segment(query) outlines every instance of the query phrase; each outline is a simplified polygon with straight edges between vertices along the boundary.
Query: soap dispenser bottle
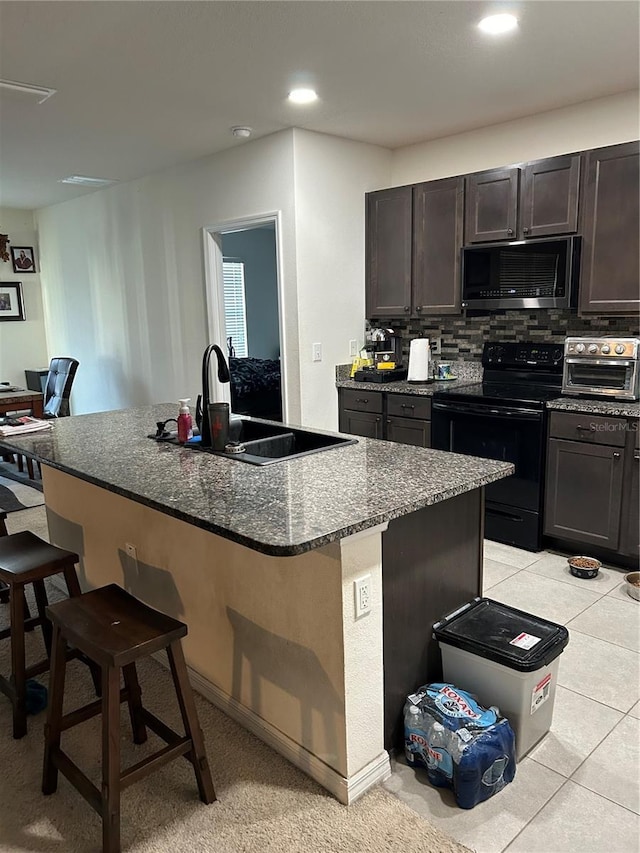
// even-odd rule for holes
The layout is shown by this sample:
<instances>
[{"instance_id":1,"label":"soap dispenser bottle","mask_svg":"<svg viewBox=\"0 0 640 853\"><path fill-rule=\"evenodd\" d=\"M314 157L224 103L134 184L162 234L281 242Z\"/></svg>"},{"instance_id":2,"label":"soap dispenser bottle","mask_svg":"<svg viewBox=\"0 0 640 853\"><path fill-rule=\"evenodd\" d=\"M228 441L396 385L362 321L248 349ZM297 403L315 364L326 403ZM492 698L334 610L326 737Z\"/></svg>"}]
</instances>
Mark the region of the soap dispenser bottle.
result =
<instances>
[{"instance_id":1,"label":"soap dispenser bottle","mask_svg":"<svg viewBox=\"0 0 640 853\"><path fill-rule=\"evenodd\" d=\"M177 419L178 435L178 440L180 444L183 444L193 437L193 428L192 419L188 405L190 398L189 398L179 400L180 406L179 414Z\"/></svg>"}]
</instances>

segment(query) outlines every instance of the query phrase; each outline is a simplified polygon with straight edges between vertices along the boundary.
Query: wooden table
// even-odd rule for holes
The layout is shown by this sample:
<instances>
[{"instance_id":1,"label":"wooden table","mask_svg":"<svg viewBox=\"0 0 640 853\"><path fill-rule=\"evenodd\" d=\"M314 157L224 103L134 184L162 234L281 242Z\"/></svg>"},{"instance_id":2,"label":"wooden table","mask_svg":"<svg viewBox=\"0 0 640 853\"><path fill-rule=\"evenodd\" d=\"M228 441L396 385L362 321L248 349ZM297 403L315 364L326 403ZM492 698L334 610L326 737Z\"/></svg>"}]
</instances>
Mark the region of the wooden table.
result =
<instances>
[{"instance_id":1,"label":"wooden table","mask_svg":"<svg viewBox=\"0 0 640 853\"><path fill-rule=\"evenodd\" d=\"M10 412L19 411L27 409L31 409L33 416L40 418L43 416L43 393L27 390L4 392L0 391L0 415Z\"/></svg>"}]
</instances>

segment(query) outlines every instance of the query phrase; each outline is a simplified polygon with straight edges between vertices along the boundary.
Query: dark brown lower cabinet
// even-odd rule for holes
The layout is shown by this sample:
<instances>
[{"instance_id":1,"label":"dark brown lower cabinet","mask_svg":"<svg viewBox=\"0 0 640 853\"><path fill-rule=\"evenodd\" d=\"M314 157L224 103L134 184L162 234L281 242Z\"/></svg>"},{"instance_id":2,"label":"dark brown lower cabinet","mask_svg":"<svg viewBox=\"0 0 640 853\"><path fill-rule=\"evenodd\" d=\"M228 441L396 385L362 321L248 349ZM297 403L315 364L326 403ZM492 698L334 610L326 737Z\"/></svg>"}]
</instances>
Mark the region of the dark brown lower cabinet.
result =
<instances>
[{"instance_id":1,"label":"dark brown lower cabinet","mask_svg":"<svg viewBox=\"0 0 640 853\"><path fill-rule=\"evenodd\" d=\"M431 447L431 398L425 396L339 388L339 430L350 434L424 447Z\"/></svg>"},{"instance_id":2,"label":"dark brown lower cabinet","mask_svg":"<svg viewBox=\"0 0 640 853\"><path fill-rule=\"evenodd\" d=\"M605 560L636 568L640 559L640 423L637 419L581 413L552 412L550 417L545 492L544 534L562 548L575 547L577 553L587 553Z\"/></svg>"},{"instance_id":3,"label":"dark brown lower cabinet","mask_svg":"<svg viewBox=\"0 0 640 853\"><path fill-rule=\"evenodd\" d=\"M590 544L614 551L618 549L620 531L624 452L624 448L553 438L549 439L545 500L545 523L544 532L548 536Z\"/></svg>"}]
</instances>

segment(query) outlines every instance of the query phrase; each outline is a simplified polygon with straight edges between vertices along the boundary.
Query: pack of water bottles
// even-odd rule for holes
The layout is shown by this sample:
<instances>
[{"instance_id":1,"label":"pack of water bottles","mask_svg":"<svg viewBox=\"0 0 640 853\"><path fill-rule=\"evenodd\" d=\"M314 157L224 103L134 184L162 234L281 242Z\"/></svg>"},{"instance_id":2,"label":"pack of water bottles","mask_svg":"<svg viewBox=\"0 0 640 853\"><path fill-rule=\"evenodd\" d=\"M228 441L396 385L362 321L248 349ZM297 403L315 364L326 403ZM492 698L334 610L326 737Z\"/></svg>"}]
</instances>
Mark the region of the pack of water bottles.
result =
<instances>
[{"instance_id":1,"label":"pack of water bottles","mask_svg":"<svg viewBox=\"0 0 640 853\"><path fill-rule=\"evenodd\" d=\"M458 805L462 808L469 809L499 792L514 778L516 766L514 733L507 719L501 716L495 706L487 709L478 704L472 695L447 683L432 683L407 697L404 710L405 752L408 764L426 768L430 782L435 786L452 788Z\"/></svg>"}]
</instances>

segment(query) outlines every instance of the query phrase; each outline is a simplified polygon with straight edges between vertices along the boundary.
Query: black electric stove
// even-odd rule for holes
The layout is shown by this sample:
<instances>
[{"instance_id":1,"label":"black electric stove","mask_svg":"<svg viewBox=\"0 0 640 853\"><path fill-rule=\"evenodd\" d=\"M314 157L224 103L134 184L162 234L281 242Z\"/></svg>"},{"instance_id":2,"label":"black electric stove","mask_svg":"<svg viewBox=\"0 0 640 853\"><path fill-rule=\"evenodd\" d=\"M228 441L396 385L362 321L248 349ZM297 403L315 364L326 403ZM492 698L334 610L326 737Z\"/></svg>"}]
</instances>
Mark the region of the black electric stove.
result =
<instances>
[{"instance_id":1,"label":"black electric stove","mask_svg":"<svg viewBox=\"0 0 640 853\"><path fill-rule=\"evenodd\" d=\"M432 408L432 447L454 452L512 462L516 472L510 477L486 487L485 534L487 538L535 551L542 548L542 512L545 458L546 402L561 395L564 348L556 344L496 343L485 343L482 358L483 382L438 391L434 394Z\"/></svg>"}]
</instances>

